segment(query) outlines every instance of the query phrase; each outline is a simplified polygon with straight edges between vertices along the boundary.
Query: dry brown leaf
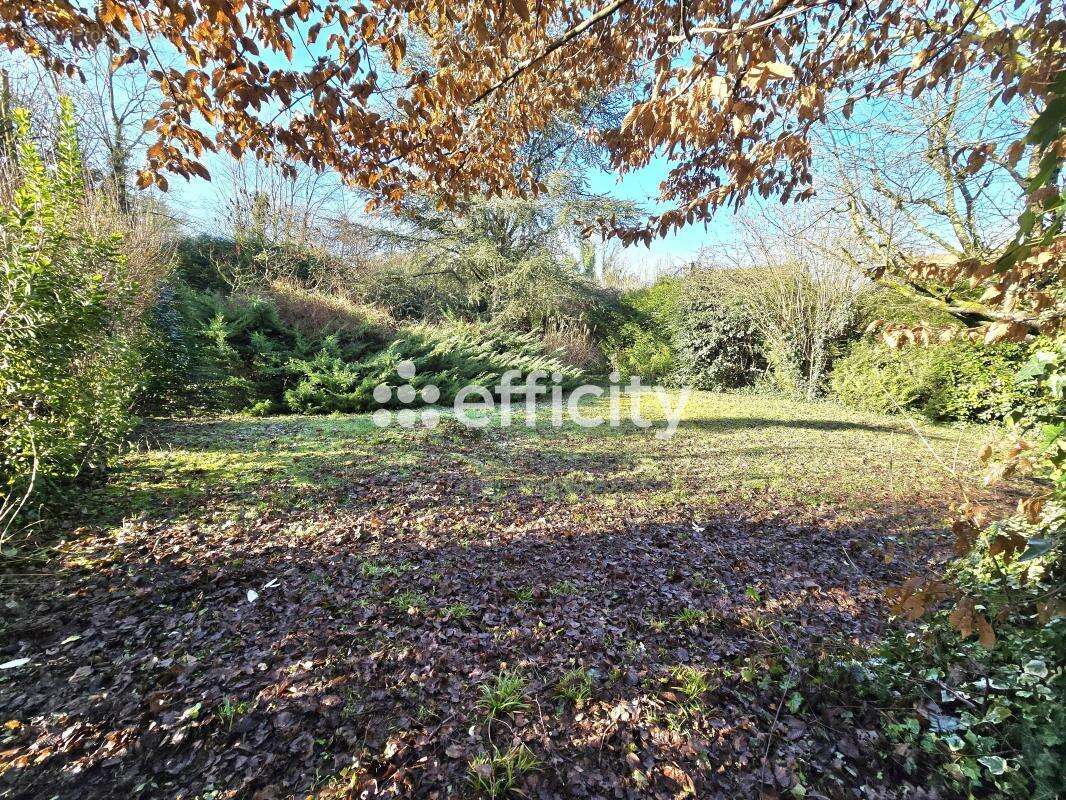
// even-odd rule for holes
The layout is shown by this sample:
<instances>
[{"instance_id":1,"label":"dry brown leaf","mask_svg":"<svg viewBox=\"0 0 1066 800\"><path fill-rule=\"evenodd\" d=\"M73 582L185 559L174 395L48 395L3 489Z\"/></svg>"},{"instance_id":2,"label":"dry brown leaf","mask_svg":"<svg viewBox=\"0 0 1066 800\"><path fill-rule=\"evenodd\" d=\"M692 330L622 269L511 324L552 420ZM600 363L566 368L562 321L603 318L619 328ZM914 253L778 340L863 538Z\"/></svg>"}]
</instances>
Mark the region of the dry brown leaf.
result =
<instances>
[{"instance_id":1,"label":"dry brown leaf","mask_svg":"<svg viewBox=\"0 0 1066 800\"><path fill-rule=\"evenodd\" d=\"M670 764L666 764L662 768L663 775L678 785L679 789L675 796L679 800L682 798L695 796L695 784L690 775L678 767Z\"/></svg>"},{"instance_id":2,"label":"dry brown leaf","mask_svg":"<svg viewBox=\"0 0 1066 800\"><path fill-rule=\"evenodd\" d=\"M765 62L759 66L771 76L778 79L795 78L795 71L790 65L779 62Z\"/></svg>"}]
</instances>

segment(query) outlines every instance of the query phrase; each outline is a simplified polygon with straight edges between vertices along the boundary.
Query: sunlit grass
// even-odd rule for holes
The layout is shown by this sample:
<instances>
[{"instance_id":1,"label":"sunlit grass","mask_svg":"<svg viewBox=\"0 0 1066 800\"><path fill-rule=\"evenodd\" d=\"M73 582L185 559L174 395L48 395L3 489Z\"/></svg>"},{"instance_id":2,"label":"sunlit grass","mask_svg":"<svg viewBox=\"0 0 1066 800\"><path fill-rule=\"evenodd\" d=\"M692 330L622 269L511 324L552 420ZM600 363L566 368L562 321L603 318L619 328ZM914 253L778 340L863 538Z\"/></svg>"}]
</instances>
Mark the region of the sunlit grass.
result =
<instances>
[{"instance_id":1,"label":"sunlit grass","mask_svg":"<svg viewBox=\"0 0 1066 800\"><path fill-rule=\"evenodd\" d=\"M482 685L478 706L488 717L497 717L505 715L518 713L528 710L529 702L526 693L527 683L525 677L515 670L503 670L489 681Z\"/></svg>"},{"instance_id":2,"label":"sunlit grass","mask_svg":"<svg viewBox=\"0 0 1066 800\"><path fill-rule=\"evenodd\" d=\"M492 799L505 797L514 792L521 777L539 768L540 764L532 752L524 745L518 744L506 751L494 746L492 752L480 755L470 761L470 778L471 784L477 794L483 797Z\"/></svg>"},{"instance_id":3,"label":"sunlit grass","mask_svg":"<svg viewBox=\"0 0 1066 800\"><path fill-rule=\"evenodd\" d=\"M488 414L493 424L484 431L466 432L452 420L439 430L378 428L367 414L257 418L236 416L150 423L142 443L118 460L106 485L83 494L84 515L118 519L141 513L196 517L207 496L230 517L260 515L281 507L314 511L330 493L359 502L361 482L402 481L426 471L467 474L479 482L469 502L495 503L512 494L568 505L587 504L644 515L682 506L694 512L740 502L752 508L789 504L860 511L874 500L903 502L951 484L950 469L965 472L988 435L980 426L919 426L923 440L905 419L853 412L830 402L809 403L759 395L691 392L674 437L663 439L663 408L655 395L645 395L640 408L653 427L644 431L629 423L629 398L622 395L620 427L583 428L571 422L553 428L550 409L538 409L538 428L528 429L517 412L512 428L499 427L499 414ZM605 398L584 404L585 415L607 414L611 402ZM671 392L669 402L676 406L679 394Z\"/></svg>"}]
</instances>

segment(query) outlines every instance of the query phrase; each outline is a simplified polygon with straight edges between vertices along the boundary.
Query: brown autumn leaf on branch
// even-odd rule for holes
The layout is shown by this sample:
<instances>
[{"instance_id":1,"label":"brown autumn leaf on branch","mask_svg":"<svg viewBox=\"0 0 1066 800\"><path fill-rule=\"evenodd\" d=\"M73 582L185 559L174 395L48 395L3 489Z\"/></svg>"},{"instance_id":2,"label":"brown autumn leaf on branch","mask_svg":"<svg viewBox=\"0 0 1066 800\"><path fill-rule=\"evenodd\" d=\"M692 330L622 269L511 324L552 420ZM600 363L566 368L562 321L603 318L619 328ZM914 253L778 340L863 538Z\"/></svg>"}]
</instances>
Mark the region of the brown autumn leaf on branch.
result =
<instances>
[{"instance_id":1,"label":"brown autumn leaf on branch","mask_svg":"<svg viewBox=\"0 0 1066 800\"><path fill-rule=\"evenodd\" d=\"M863 98L918 93L972 70L986 71L995 81L990 103L1020 100L1039 108L1066 62L1066 27L1060 2L1037 0L1015 9L986 8L944 0L897 0L870 5L799 0L547 0L493 4L382 0L373 4L299 0L282 6L268 0L110 0L101 4L73 0L32 0L0 6L0 45L29 55L56 72L77 72L80 54L101 44L125 61L143 63L166 100L150 124L159 141L140 176L142 184L167 185L166 172L186 177L201 173L205 155L213 151L252 156L283 166L299 162L338 173L388 207L413 192L441 196L452 205L466 195L530 194L540 190L524 151L530 136L564 115L580 115L591 97L618 95L629 124L586 131L587 138L606 149L612 170L640 169L664 151L675 163L660 192L665 211L627 227L599 219L625 242L644 242L754 196L787 200L812 196L812 131L841 106L847 114ZM979 150L982 156L1020 158L1027 145L1021 140ZM178 67L160 62L159 50L175 53Z\"/></svg>"},{"instance_id":2,"label":"brown autumn leaf on branch","mask_svg":"<svg viewBox=\"0 0 1066 800\"><path fill-rule=\"evenodd\" d=\"M890 602L893 613L901 615L912 621L917 620L934 606L948 597L951 593L951 587L942 581L933 578L917 577L911 577L902 586L886 589L886 595Z\"/></svg>"},{"instance_id":3,"label":"brown autumn leaf on branch","mask_svg":"<svg viewBox=\"0 0 1066 800\"><path fill-rule=\"evenodd\" d=\"M992 649L996 641L996 636L990 623L986 617L976 610L974 598L966 596L961 598L948 618L951 624L965 639L976 634L982 646L988 649Z\"/></svg>"}]
</instances>

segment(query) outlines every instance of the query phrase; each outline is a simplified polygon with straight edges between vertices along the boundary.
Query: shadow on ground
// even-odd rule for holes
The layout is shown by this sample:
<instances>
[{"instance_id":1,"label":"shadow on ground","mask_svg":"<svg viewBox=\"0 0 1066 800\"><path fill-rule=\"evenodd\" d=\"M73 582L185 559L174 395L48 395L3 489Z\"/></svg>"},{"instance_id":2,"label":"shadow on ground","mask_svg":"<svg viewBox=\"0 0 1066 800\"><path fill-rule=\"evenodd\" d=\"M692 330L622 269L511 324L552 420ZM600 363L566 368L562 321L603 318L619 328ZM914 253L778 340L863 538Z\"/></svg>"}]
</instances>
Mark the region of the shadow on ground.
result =
<instances>
[{"instance_id":1,"label":"shadow on ground","mask_svg":"<svg viewBox=\"0 0 1066 800\"><path fill-rule=\"evenodd\" d=\"M842 527L728 516L644 523L528 498L471 502L458 483L442 480L379 486L393 512L386 517L358 504L274 514L219 525L146 520L85 540L54 578L32 588L9 623L4 657L27 656L31 662L3 677L3 718L19 722L4 738L2 787L20 797L275 797L356 790L371 796L427 797L470 792L471 761L521 743L539 763L515 785L533 797L673 794L688 775L699 797L748 796L795 781L796 751L830 781L838 771L801 719L788 711L774 724L782 673L799 654L870 638L881 626L880 590L905 574L917 549L883 534L915 523L876 512ZM519 709L493 717L479 704L485 686L504 669L516 670L525 683ZM772 770L761 769L762 751L774 727L791 732L772 747ZM577 704L559 689L567 680L587 685L588 697ZM695 690L680 687L696 674Z\"/></svg>"},{"instance_id":2,"label":"shadow on ground","mask_svg":"<svg viewBox=\"0 0 1066 800\"><path fill-rule=\"evenodd\" d=\"M871 640L884 625L883 589L935 558L941 504L934 490L864 498L861 511L783 505L769 493L721 498L699 469L679 480L679 467L729 457L742 474L764 445L699 438L638 452L564 438L439 431L411 436L370 430L357 418L314 421L241 420L169 424L155 429L154 448L136 456L73 517L53 548L49 574L28 579L7 574L0 662L30 659L0 674L0 796L106 798L436 797L477 795L476 783L505 775L507 754L527 747L537 765L515 776L512 788L530 797L755 797L805 785L837 788L898 781L891 769L878 775L859 751L853 722L803 713L820 688L784 683L801 658ZM520 676L516 705L494 714L486 705L486 688L505 671ZM698 430L808 426L772 420L693 421ZM808 459L811 443L794 443L775 455ZM850 431L849 423L811 423L817 431ZM658 495L679 486L687 493L683 503ZM784 687L801 698L783 707Z\"/></svg>"}]
</instances>

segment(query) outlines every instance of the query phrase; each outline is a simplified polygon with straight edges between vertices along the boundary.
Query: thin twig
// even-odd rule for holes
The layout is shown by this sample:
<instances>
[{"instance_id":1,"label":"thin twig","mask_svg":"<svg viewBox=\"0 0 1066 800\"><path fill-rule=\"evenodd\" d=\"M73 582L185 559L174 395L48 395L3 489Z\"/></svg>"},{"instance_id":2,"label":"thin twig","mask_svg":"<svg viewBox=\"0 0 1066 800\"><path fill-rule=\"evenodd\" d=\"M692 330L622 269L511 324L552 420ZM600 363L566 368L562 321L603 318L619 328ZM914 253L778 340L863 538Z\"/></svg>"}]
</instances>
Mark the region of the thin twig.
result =
<instances>
[{"instance_id":1,"label":"thin twig","mask_svg":"<svg viewBox=\"0 0 1066 800\"><path fill-rule=\"evenodd\" d=\"M714 26L705 26L693 28L687 31L687 36L676 35L669 37L668 41L672 43L691 41L691 35L707 34L728 35L737 35L746 33L770 26L795 16L828 4L831 0L819 0L808 5L798 7L748 25L736 28L726 28Z\"/></svg>"},{"instance_id":2,"label":"thin twig","mask_svg":"<svg viewBox=\"0 0 1066 800\"><path fill-rule=\"evenodd\" d=\"M15 505L9 505L9 498L5 498L3 506L0 510L0 520L7 518L2 531L0 531L0 550L7 540L11 526L22 510L33 491L39 467L39 458L34 439L32 429L29 430L30 444L33 458L29 483L20 501Z\"/></svg>"},{"instance_id":3,"label":"thin twig","mask_svg":"<svg viewBox=\"0 0 1066 800\"><path fill-rule=\"evenodd\" d=\"M763 762L767 765L776 727L788 692L792 687L792 678L795 672L796 665L792 664L787 680L771 726L765 752L763 758Z\"/></svg>"},{"instance_id":4,"label":"thin twig","mask_svg":"<svg viewBox=\"0 0 1066 800\"><path fill-rule=\"evenodd\" d=\"M512 82L524 72L544 60L548 55L564 46L584 33L594 25L608 18L632 0L615 0L598 11L551 42L536 55L525 60L515 67L503 78L495 84L482 92L469 105L476 106L490 95Z\"/></svg>"}]
</instances>

